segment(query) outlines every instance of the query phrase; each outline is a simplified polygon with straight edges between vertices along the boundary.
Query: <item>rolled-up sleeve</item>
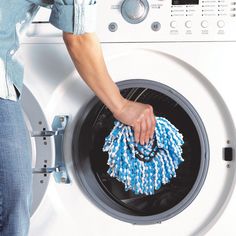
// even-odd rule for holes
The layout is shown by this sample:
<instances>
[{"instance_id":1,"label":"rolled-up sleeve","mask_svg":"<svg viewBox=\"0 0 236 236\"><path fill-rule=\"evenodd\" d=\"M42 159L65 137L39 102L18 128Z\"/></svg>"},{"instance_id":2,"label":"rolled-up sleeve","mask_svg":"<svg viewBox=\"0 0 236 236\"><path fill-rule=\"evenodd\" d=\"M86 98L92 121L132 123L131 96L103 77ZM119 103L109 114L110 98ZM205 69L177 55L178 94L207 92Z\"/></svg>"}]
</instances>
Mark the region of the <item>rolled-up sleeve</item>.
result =
<instances>
[{"instance_id":1,"label":"rolled-up sleeve","mask_svg":"<svg viewBox=\"0 0 236 236\"><path fill-rule=\"evenodd\" d=\"M70 32L74 34L82 34L86 32L95 32L96 30L97 5L97 0L55 0L52 9L51 15L49 20L51 24L65 32Z\"/></svg>"}]
</instances>

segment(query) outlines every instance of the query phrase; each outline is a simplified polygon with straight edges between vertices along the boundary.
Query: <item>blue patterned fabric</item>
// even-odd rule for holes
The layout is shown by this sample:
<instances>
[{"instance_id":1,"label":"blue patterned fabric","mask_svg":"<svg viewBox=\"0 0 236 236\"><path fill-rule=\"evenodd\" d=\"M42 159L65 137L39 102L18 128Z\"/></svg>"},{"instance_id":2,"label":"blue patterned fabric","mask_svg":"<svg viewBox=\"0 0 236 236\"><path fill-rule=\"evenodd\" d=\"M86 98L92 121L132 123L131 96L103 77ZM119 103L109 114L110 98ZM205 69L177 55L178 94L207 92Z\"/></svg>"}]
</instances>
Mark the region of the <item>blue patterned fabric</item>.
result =
<instances>
[{"instance_id":1,"label":"blue patterned fabric","mask_svg":"<svg viewBox=\"0 0 236 236\"><path fill-rule=\"evenodd\" d=\"M176 127L163 117L156 117L156 125L154 135L147 145L142 145L135 142L134 136L134 132L130 126L125 125L119 121L114 121L114 126L109 135L105 138L105 142L103 147L103 151L108 153L108 159L107 163L109 167L107 172L111 177L115 177L119 181L123 183L125 187L125 191L131 190L136 194L140 194L151 195L163 185L170 182L171 178L176 176L176 169L178 169L179 164L185 160L182 157L182 146L184 143L183 136Z\"/></svg>"}]
</instances>

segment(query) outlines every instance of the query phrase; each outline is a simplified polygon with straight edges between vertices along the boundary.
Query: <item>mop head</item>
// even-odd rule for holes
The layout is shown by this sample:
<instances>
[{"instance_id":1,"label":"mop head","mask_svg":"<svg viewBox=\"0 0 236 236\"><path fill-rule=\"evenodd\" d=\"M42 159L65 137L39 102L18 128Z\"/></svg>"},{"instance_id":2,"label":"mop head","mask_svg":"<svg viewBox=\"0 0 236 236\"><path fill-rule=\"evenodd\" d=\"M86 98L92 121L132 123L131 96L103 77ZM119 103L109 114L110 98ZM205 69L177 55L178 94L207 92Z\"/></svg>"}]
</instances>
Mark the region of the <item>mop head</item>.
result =
<instances>
[{"instance_id":1,"label":"mop head","mask_svg":"<svg viewBox=\"0 0 236 236\"><path fill-rule=\"evenodd\" d=\"M134 132L130 126L125 125L119 121L115 119L113 129L107 137L105 137L105 142L103 148L103 152L108 152L108 159L107 164L110 166L107 172L111 177L115 177L119 181L123 183L125 187L125 191L131 190L135 194L140 194L151 195L163 185L170 182L171 178L176 176L176 169L178 169L179 164L185 160L182 157L182 149L181 147L184 143L183 136L176 127L165 118L161 117L155 117L156 123L155 131L153 137L148 144L143 145L135 142Z\"/></svg>"}]
</instances>

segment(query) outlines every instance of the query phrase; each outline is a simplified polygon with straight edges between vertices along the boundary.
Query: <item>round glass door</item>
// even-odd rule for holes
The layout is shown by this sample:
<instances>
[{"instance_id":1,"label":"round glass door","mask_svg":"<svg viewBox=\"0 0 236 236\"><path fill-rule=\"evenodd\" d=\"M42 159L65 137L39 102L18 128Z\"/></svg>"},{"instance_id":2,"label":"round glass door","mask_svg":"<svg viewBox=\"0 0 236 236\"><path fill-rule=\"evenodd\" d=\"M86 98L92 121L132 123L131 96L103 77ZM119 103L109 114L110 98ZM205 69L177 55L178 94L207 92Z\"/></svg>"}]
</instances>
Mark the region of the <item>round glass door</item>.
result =
<instances>
[{"instance_id":1,"label":"round glass door","mask_svg":"<svg viewBox=\"0 0 236 236\"><path fill-rule=\"evenodd\" d=\"M207 136L203 123L193 106L183 96L173 89L167 86L154 81L137 79L124 81L117 83L122 95L128 99L152 105L156 116L164 117L177 127L184 137L183 154L184 162L182 162L176 172L177 176L170 181L170 183L164 185L152 195L148 196L144 195L136 195L129 191L124 191L124 185L116 179L109 176L107 172L108 168L107 162L108 156L102 149L105 138L110 132L113 127L115 118L106 106L95 96L85 107L77 121L73 136L73 142L72 146L74 166L77 175L77 179L82 189L93 202L105 212L114 217L127 222L138 224L148 224L160 222L173 217L185 209L194 199L201 189L207 174L209 158L209 150Z\"/></svg>"}]
</instances>

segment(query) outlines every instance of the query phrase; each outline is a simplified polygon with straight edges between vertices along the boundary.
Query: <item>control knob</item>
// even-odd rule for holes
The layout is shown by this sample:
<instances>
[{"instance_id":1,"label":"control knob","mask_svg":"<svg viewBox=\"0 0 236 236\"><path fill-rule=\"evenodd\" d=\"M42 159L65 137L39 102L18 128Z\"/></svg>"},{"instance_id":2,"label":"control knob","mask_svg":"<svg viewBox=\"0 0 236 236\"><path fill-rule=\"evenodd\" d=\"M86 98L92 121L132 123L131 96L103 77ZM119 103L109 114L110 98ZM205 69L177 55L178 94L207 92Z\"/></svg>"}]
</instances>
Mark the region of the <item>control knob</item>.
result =
<instances>
[{"instance_id":1,"label":"control knob","mask_svg":"<svg viewBox=\"0 0 236 236\"><path fill-rule=\"evenodd\" d=\"M135 24L142 22L146 17L148 13L149 9L149 5L147 0L124 0L121 6L121 13L123 17L126 21L130 23Z\"/></svg>"}]
</instances>

